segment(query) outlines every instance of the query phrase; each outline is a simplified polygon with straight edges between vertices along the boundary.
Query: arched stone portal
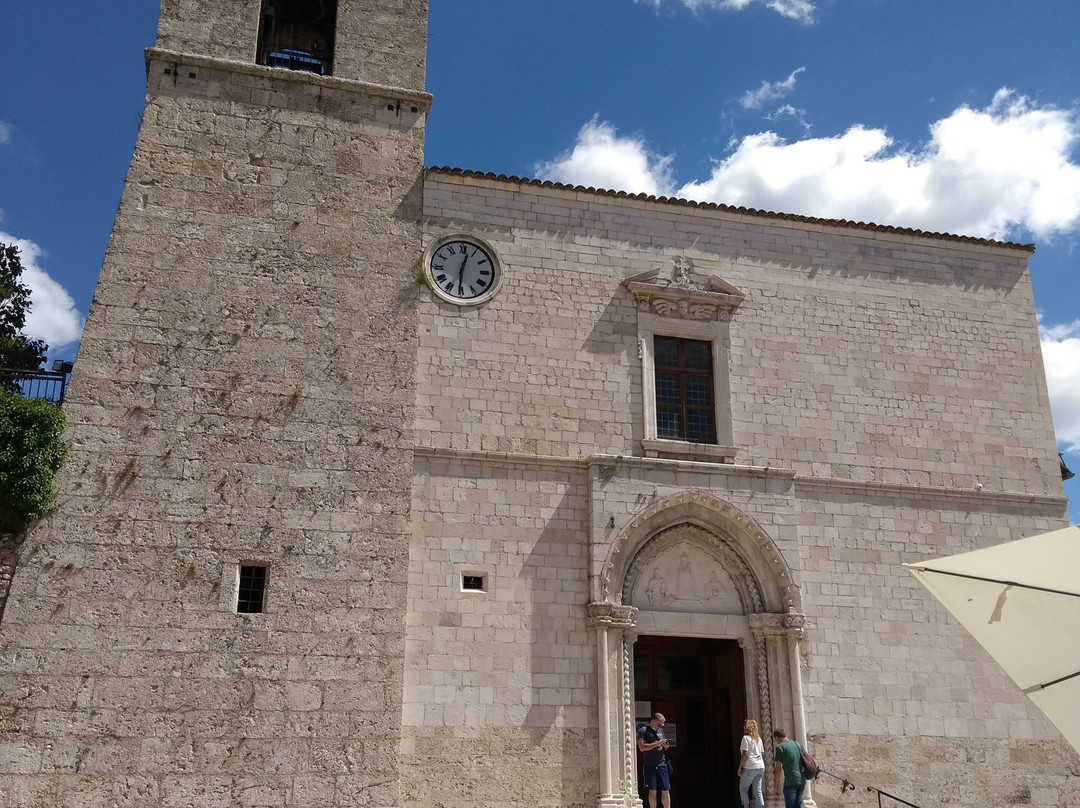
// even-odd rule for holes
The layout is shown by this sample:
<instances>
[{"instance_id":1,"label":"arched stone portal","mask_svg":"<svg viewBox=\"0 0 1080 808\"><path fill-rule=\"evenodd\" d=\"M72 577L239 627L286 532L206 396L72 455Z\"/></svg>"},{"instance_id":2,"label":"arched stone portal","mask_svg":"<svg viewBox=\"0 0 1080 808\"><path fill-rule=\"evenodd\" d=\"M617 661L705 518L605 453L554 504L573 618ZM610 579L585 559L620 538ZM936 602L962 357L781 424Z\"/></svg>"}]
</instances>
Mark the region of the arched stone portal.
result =
<instances>
[{"instance_id":1,"label":"arched stone portal","mask_svg":"<svg viewBox=\"0 0 1080 808\"><path fill-rule=\"evenodd\" d=\"M589 622L597 631L601 756L600 805L640 805L636 787L636 746L633 695L633 643L642 634L737 640L743 650L748 714L757 715L766 734L776 725L793 726L796 738L805 741L801 688L800 645L805 624L799 591L777 546L757 522L727 502L705 491L688 491L656 501L632 519L608 544L606 553L595 553L594 600L589 606Z\"/></svg>"}]
</instances>

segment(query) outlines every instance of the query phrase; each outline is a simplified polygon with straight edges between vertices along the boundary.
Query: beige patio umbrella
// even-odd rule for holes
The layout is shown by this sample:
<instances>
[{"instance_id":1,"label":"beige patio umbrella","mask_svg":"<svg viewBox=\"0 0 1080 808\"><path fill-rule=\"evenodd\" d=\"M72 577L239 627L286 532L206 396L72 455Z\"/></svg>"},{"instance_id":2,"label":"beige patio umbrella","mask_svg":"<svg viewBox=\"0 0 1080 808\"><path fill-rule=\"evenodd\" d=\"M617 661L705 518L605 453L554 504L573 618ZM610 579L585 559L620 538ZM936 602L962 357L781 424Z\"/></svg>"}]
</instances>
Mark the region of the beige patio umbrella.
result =
<instances>
[{"instance_id":1,"label":"beige patio umbrella","mask_svg":"<svg viewBox=\"0 0 1080 808\"><path fill-rule=\"evenodd\" d=\"M1063 734L1067 741L1080 753L1080 525L935 560L905 565L978 641Z\"/></svg>"}]
</instances>

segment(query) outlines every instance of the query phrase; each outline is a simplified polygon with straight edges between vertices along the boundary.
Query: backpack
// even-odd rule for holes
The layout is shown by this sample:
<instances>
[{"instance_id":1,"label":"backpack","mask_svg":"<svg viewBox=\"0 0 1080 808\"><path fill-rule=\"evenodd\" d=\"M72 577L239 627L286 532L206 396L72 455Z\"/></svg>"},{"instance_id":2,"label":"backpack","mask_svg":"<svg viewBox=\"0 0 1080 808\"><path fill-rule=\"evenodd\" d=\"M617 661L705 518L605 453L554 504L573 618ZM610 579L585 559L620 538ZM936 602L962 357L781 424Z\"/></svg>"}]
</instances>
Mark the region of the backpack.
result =
<instances>
[{"instance_id":1,"label":"backpack","mask_svg":"<svg viewBox=\"0 0 1080 808\"><path fill-rule=\"evenodd\" d=\"M800 766L801 772L805 780L812 780L818 776L820 770L812 756L799 744L800 758Z\"/></svg>"}]
</instances>

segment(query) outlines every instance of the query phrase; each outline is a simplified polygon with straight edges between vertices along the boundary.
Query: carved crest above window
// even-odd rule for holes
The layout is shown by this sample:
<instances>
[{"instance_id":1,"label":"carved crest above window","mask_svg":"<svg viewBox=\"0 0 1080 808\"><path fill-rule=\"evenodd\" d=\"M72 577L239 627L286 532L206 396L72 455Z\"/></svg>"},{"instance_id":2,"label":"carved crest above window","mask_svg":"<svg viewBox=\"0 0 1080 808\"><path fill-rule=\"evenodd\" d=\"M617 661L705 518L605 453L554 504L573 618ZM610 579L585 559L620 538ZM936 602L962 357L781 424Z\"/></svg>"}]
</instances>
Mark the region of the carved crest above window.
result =
<instances>
[{"instance_id":1,"label":"carved crest above window","mask_svg":"<svg viewBox=\"0 0 1080 808\"><path fill-rule=\"evenodd\" d=\"M733 310L739 306L746 296L737 289L719 278L697 275L692 260L684 256L677 256L671 260L671 269L668 274L657 268L625 279L623 283L633 295L640 311L652 311L664 317L700 320L728 320Z\"/></svg>"}]
</instances>

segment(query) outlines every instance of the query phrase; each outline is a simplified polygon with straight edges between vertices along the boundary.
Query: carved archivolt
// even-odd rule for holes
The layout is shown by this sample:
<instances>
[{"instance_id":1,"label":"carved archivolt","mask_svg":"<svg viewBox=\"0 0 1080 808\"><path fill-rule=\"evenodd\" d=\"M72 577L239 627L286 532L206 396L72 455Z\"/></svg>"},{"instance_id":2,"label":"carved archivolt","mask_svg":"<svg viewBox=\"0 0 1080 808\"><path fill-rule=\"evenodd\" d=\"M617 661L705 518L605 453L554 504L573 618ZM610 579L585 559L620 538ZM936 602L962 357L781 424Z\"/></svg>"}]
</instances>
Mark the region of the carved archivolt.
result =
<instances>
[{"instance_id":1,"label":"carved archivolt","mask_svg":"<svg viewBox=\"0 0 1080 808\"><path fill-rule=\"evenodd\" d=\"M735 577L754 582L756 596L749 590L741 593L748 614L765 611L778 613L801 612L800 593L778 548L772 539L755 521L733 505L705 491L690 490L657 500L645 508L625 525L613 541L599 571L600 601L626 604L627 586L648 555L639 557L642 550L670 528L685 525L685 530L696 526L702 533L692 536L701 548L709 550ZM690 539L689 533L668 537Z\"/></svg>"}]
</instances>

